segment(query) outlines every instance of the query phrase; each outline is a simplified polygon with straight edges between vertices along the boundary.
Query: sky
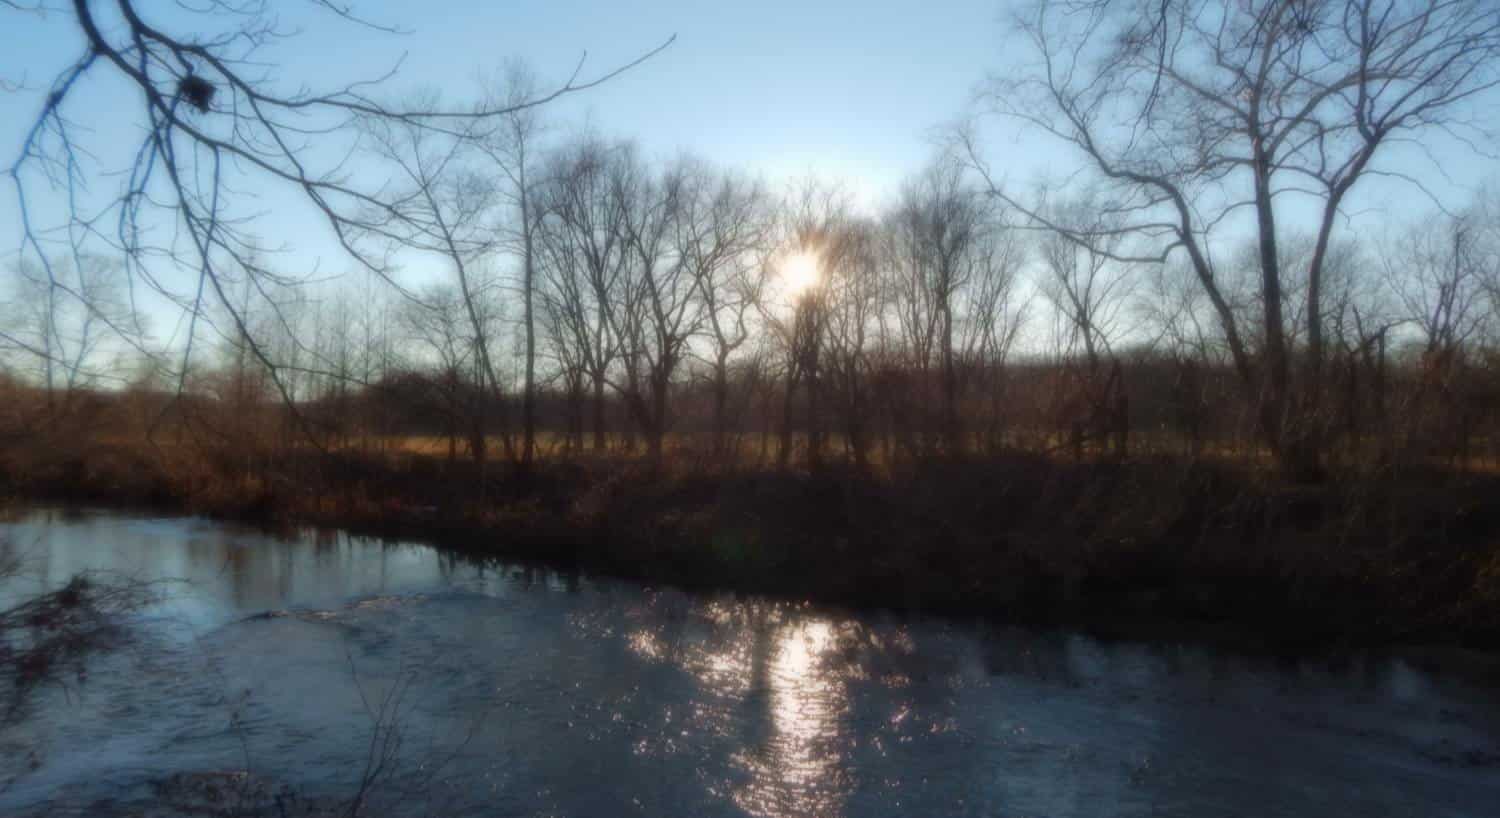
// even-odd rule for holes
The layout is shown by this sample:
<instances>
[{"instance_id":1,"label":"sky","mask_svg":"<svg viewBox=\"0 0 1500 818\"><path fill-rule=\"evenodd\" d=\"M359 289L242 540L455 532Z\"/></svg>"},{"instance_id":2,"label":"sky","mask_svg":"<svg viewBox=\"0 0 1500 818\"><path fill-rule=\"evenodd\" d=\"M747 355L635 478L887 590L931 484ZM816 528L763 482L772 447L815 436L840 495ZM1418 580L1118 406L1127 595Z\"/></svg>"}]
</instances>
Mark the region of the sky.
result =
<instances>
[{"instance_id":1,"label":"sky","mask_svg":"<svg viewBox=\"0 0 1500 818\"><path fill-rule=\"evenodd\" d=\"M543 79L566 77L586 51L585 77L627 62L676 34L675 44L652 60L599 88L549 105L546 117L566 128L589 120L606 135L637 139L648 155L669 156L683 150L773 180L810 174L845 180L859 198L873 203L930 156L932 130L963 112L974 88L994 62L1004 34L999 0L958 0L941 4L828 2L698 3L681 0L630 3L432 0L424 4L362 0L354 6L366 19L403 26L409 33L389 36L316 16L297 16L294 23L308 26L302 35L271 51L289 88L302 80L318 88L380 75L404 56L399 74L386 85L393 92L437 87L451 100L473 92L479 72L494 69L510 56L526 59ZM30 86L20 93L0 94L0 142L8 161L44 96L46 84L83 50L71 16L59 12L44 20L22 20L10 12L0 19L0 78ZM137 96L94 82L85 88L90 118L101 123L129 122L139 107ZM13 206L7 201L0 227L0 253L14 248Z\"/></svg>"},{"instance_id":2,"label":"sky","mask_svg":"<svg viewBox=\"0 0 1500 818\"><path fill-rule=\"evenodd\" d=\"M302 33L262 52L283 89L332 87L381 75L399 62L401 70L383 87L392 94L436 88L452 101L473 95L479 74L498 69L508 57L527 60L542 80L561 81L586 53L583 77L593 76L630 61L675 35L675 43L655 58L598 88L548 105L544 117L563 133L588 123L606 136L635 139L647 155L666 158L685 151L775 183L811 175L842 182L863 205L874 207L932 155L934 130L964 112L977 85L995 64L1005 36L1001 0L951 0L937 5L908 2L813 2L707 3L676 0L637 2L431 0L421 4L388 0L355 0L355 10L366 19L403 28L402 34L381 34L286 2L281 21ZM69 11L33 16L4 11L0 13L0 80L22 88L0 96L0 161L11 162L54 77L83 52L83 40ZM257 190L256 231L287 250L280 263L336 275L352 268L327 229L291 191ZM102 168L125 168L138 141L139 95L97 71L76 90L70 106L76 124L94 128L90 144ZM0 195L0 264L15 258L21 232L13 188ZM164 0L140 0L141 13L175 33L195 20ZM118 180L100 179L96 189L107 193Z\"/></svg>"},{"instance_id":3,"label":"sky","mask_svg":"<svg viewBox=\"0 0 1500 818\"><path fill-rule=\"evenodd\" d=\"M406 29L402 34L382 34L309 10L311 3L271 3L300 34L268 49L263 55L282 88L328 88L381 75L400 61L400 72L384 86L393 94L434 87L455 101L472 95L479 75L514 57L526 59L542 78L562 79L586 52L585 78L627 62L675 35L677 41L663 53L605 85L547 106L544 116L564 131L588 122L606 136L634 138L649 156L669 157L683 150L773 182L810 175L843 182L867 207L877 205L932 156L935 130L970 110L974 92L989 72L1002 70L1018 53L1008 35L1005 0L945 0L941 3L772 0L755 3L713 3L667 0L633 2L430 0L419 4L392 0L355 0L354 7L364 18ZM82 52L82 41L70 12L55 12L39 17L0 10L0 80L23 87L0 96L0 163L10 164L55 75ZM334 275L350 268L326 228L292 192L247 191L260 199L256 229L287 249L284 264ZM78 89L70 110L79 126L94 126L91 144L104 168L127 165L141 103L137 95L98 72ZM1069 172L1078 158L1006 121L989 119L984 126L986 152L998 174L1012 182ZM1426 207L1419 197L1383 181L1372 181L1357 207L1382 218ZM1467 156L1443 157L1451 178L1418 171L1439 189L1457 189L1493 174L1495 165ZM7 186L0 198L0 264L13 258L21 237L13 189ZM175 32L189 19L166 0L138 0L139 9ZM99 179L100 189L108 191L117 180Z\"/></svg>"}]
</instances>

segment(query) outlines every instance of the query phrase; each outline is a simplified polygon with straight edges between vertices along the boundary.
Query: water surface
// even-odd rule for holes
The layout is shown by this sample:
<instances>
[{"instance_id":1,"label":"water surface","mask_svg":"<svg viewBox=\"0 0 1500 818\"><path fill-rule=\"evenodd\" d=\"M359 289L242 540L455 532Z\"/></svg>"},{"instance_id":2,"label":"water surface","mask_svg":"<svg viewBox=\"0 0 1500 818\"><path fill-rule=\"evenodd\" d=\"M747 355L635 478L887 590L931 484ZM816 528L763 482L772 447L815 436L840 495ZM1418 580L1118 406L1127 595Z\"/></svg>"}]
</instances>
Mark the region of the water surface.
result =
<instances>
[{"instance_id":1,"label":"water surface","mask_svg":"<svg viewBox=\"0 0 1500 818\"><path fill-rule=\"evenodd\" d=\"M253 781L263 808L342 804L365 788L370 815L1035 816L1496 816L1500 810L1500 705L1482 676L1429 672L1399 657L1287 662L1188 644L1104 643L1076 633L838 611L753 597L694 594L470 559L418 544L387 543L324 531L281 538L217 521L43 509L0 527L28 572L0 588L0 604L84 570L164 583L162 600L127 623L132 639L87 661L84 678L45 688L0 733L0 815L133 814L154 801L205 814L182 781Z\"/></svg>"}]
</instances>

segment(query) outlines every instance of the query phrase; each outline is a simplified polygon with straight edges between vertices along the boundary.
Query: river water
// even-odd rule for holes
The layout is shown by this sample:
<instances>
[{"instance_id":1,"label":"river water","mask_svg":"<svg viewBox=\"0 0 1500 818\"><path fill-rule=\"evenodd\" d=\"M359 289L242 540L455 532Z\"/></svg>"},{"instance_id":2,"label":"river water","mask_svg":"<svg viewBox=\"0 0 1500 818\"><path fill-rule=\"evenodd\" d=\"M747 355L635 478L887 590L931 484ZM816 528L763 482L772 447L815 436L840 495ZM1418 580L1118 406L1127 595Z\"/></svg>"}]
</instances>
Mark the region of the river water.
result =
<instances>
[{"instance_id":1,"label":"river water","mask_svg":"<svg viewBox=\"0 0 1500 818\"><path fill-rule=\"evenodd\" d=\"M1411 655L1291 661L1239 655L1199 644L1103 642L1073 632L841 611L745 596L699 594L470 559L419 544L382 542L325 531L279 537L216 521L40 508L0 527L7 554L23 556L26 573L0 587L0 602L89 569L107 577L159 581L160 600L125 622L127 640L86 660L84 674L41 688L0 729L0 815L220 814L240 806L270 815L346 810L354 798L372 815L1079 816L1500 816L1500 688L1489 665L1437 672Z\"/></svg>"}]
</instances>

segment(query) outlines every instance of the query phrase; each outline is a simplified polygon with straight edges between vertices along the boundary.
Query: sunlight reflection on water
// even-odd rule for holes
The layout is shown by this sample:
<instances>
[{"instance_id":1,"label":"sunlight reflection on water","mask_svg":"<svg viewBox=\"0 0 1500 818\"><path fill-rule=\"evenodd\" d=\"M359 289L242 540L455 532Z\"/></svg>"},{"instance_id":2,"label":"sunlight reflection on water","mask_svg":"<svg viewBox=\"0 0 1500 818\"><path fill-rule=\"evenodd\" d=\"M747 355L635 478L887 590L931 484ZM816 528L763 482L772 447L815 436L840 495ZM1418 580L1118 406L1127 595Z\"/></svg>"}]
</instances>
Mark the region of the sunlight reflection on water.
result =
<instances>
[{"instance_id":1,"label":"sunlight reflection on water","mask_svg":"<svg viewBox=\"0 0 1500 818\"><path fill-rule=\"evenodd\" d=\"M735 802L757 816L838 815L849 786L841 751L848 738L843 720L847 714L848 696L846 682L829 661L835 645L833 625L825 621L803 620L783 626L775 635L775 646L766 677L772 729L767 741L760 747L748 747L733 760L750 774L749 782L733 794Z\"/></svg>"},{"instance_id":2,"label":"sunlight reflection on water","mask_svg":"<svg viewBox=\"0 0 1500 818\"><path fill-rule=\"evenodd\" d=\"M335 798L346 794L368 751L370 733L361 698L410 685L402 715L403 755L376 814L814 816L916 815L1187 816L1257 812L1290 816L1342 814L1478 817L1500 800L1500 710L1489 690L1437 676L1399 659L1285 663L1176 644L1108 643L1070 632L856 614L752 597L690 594L503 564L470 562L433 549L337 536L279 538L203 521L38 513L15 525L43 582L59 582L81 567L186 579L189 584L139 622L136 646L94 661L88 684L41 697L27 719L0 730L0 815L128 813L153 797L152 785L180 770L251 770L264 779Z\"/></svg>"}]
</instances>

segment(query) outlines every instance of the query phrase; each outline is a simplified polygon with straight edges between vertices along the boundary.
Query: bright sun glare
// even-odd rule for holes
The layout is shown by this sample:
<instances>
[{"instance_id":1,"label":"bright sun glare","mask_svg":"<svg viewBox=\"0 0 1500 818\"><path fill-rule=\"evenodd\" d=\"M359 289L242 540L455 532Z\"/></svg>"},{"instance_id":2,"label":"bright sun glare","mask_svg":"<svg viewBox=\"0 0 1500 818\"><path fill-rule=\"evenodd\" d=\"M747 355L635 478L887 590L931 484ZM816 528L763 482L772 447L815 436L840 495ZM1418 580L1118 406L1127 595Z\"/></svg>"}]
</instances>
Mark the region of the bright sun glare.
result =
<instances>
[{"instance_id":1,"label":"bright sun glare","mask_svg":"<svg viewBox=\"0 0 1500 818\"><path fill-rule=\"evenodd\" d=\"M784 285L791 296L796 297L813 288L820 282L818 259L813 253L799 252L787 258L782 267L781 277Z\"/></svg>"}]
</instances>

